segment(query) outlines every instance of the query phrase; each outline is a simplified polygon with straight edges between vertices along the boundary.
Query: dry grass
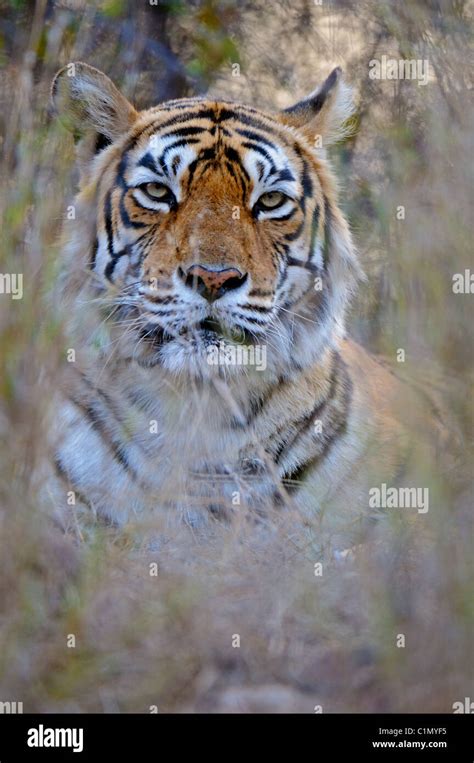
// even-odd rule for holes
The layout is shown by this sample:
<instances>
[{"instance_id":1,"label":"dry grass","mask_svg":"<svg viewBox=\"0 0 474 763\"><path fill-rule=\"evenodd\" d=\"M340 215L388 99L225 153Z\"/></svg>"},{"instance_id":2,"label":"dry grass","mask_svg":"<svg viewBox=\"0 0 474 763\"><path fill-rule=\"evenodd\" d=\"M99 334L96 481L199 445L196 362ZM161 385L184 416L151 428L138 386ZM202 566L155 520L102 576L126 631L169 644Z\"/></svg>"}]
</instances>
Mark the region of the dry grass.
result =
<instances>
[{"instance_id":1,"label":"dry grass","mask_svg":"<svg viewBox=\"0 0 474 763\"><path fill-rule=\"evenodd\" d=\"M192 3L186 12L156 22L156 34L171 50L159 88L200 89L209 82L216 93L231 89L246 102L288 104L292 93L310 91L332 63L342 64L361 95L359 133L336 154L346 204L368 278L352 310L350 331L395 366L395 349L404 347L408 361L396 371L442 399L446 425L455 432L461 446L430 463L414 463L433 497L423 542L416 527L382 521L373 541L344 563L325 559L321 578L314 575L322 541L317 530L280 515L266 528L216 526L206 537L197 537L185 528L167 531L167 542L155 551L150 540L157 527L129 527L123 532L92 526L80 544L58 533L47 521L39 496L51 392L61 372L66 344L60 303L50 297L61 259L56 237L74 186L72 146L67 135L46 117L47 88L54 71L69 60L84 59L110 73L124 71L127 94L139 91L141 69L153 72L152 55L137 32L131 58L118 42L126 14L120 3L104 3L98 47L91 44L91 13L81 20L80 3L2 3L6 20L2 28L2 209L1 273L24 273L24 298L16 301L0 294L1 412L0 700L23 701L25 711L147 712L153 704L163 711L313 711L317 704L326 712L425 711L450 712L453 702L472 695L472 460L472 321L467 317L473 295L453 295L452 275L469 267L472 197L470 169L472 112L468 79L470 4L459 2L334 2L328 10L301 3ZM424 88L412 82L376 82L367 77L368 60L384 53L431 60L434 79ZM233 79L229 69L238 48L243 77ZM407 219L397 221L393 210L404 204ZM143 21L132 14L132 30L143 30ZM67 634L76 634L76 648L67 648ZM406 648L396 648L397 634L405 634ZM157 562L158 576L150 576L150 564ZM231 646L234 635L240 635L240 649Z\"/></svg>"}]
</instances>

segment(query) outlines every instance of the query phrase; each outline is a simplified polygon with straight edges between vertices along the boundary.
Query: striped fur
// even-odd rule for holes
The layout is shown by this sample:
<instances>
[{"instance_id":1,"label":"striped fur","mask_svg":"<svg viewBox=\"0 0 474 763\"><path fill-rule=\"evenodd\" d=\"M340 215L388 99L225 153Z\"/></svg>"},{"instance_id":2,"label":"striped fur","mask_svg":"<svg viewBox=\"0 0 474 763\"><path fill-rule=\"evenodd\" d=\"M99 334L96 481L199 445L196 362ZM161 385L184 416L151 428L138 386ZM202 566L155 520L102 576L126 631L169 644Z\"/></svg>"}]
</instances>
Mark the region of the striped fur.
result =
<instances>
[{"instance_id":1,"label":"striped fur","mask_svg":"<svg viewBox=\"0 0 474 763\"><path fill-rule=\"evenodd\" d=\"M61 516L68 490L98 515L122 524L134 516L165 512L200 521L211 512L226 516L247 508L255 512L290 501L313 516L331 498L344 517L349 499L355 512L365 504L359 470L375 442L373 466L380 466L386 480L400 468L399 432L388 411L387 402L395 393L393 379L344 336L344 312L359 271L348 227L338 206L336 189L326 150L351 110L337 69L311 97L281 114L269 114L241 104L197 98L172 101L137 114L104 75L83 64L76 64L72 74L61 70L53 86L53 99L59 114L80 139L81 188L76 200L76 220L67 224L62 298L67 306L76 359L68 366L54 449ZM209 303L183 276L195 263L211 270L233 268L243 275L238 287ZM265 371L243 365L209 365L208 350L220 340L232 345L265 346L267 354ZM278 205L268 208L265 194L278 194ZM315 148L315 136L322 134L322 148Z\"/></svg>"}]
</instances>

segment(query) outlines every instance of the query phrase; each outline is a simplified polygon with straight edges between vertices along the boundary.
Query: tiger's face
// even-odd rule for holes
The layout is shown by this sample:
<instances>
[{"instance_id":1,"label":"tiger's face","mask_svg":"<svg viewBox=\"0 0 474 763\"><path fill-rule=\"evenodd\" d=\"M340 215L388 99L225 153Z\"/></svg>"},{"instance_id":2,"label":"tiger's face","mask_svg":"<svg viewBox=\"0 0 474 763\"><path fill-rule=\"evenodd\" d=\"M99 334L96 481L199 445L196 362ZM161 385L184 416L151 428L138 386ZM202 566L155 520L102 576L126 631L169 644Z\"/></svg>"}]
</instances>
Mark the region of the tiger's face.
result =
<instances>
[{"instance_id":1,"label":"tiger's face","mask_svg":"<svg viewBox=\"0 0 474 763\"><path fill-rule=\"evenodd\" d=\"M65 69L56 76L52 96L75 130L85 131L83 152L86 164L82 187L91 240L90 270L100 290L110 295L118 308L109 319L121 335L121 345L144 366L160 365L175 372L209 373L208 350L218 344L266 345L273 369L301 361L298 354L310 359L329 338L342 314L351 273L355 262L348 230L337 206L331 173L320 145L331 138L336 112L343 110L338 69L313 96L281 114L271 115L243 105L197 98L177 100L137 114L106 77L85 64L76 64L70 77ZM90 212L91 197L96 205L95 215Z\"/></svg>"},{"instance_id":2,"label":"tiger's face","mask_svg":"<svg viewBox=\"0 0 474 763\"><path fill-rule=\"evenodd\" d=\"M138 134L131 137L103 188L103 218L98 220L99 240L94 268L105 280L124 287L124 294L135 297L134 309L141 318L144 339L156 347L156 362L183 355L203 354L209 345L223 339L230 342L264 342L280 323L280 310L289 310L305 292L314 292L314 278L323 265L324 196L314 162L298 139L274 120L245 108L219 103L196 101L164 108Z\"/></svg>"}]
</instances>

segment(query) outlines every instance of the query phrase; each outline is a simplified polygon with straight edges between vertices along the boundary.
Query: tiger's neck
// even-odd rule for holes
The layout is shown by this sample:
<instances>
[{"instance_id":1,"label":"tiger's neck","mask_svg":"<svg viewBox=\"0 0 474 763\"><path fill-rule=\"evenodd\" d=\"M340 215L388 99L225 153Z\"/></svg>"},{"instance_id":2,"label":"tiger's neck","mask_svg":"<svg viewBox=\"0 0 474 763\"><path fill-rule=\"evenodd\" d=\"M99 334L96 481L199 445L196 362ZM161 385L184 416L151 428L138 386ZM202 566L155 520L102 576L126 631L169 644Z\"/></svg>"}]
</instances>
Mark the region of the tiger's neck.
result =
<instances>
[{"instance_id":1,"label":"tiger's neck","mask_svg":"<svg viewBox=\"0 0 474 763\"><path fill-rule=\"evenodd\" d=\"M299 484L306 469L314 470L333 442L345 428L350 409L345 369L337 349L328 346L317 363L285 370L279 376L272 371L256 372L243 383L245 377L200 379L171 374L158 367L144 368L123 359L107 365L102 358L80 371L75 363L64 391L69 404L67 418L75 423L69 432L60 431L62 442L56 460L63 481L69 479L73 489L90 498L97 509L120 523L129 519L133 505L139 510L156 509L156 495L163 505L196 509L200 517L201 507L213 504L229 506L236 490L241 492L243 504L256 507L282 496L282 484ZM104 481L104 469L128 488L122 493L115 490L113 478ZM316 419L321 422L321 434L315 428Z\"/></svg>"},{"instance_id":2,"label":"tiger's neck","mask_svg":"<svg viewBox=\"0 0 474 763\"><path fill-rule=\"evenodd\" d=\"M84 369L84 373L93 385L111 394L126 395L130 402L153 416L165 417L170 429L188 428L191 421L202 420L203 425L211 429L246 429L274 398L283 398L296 417L300 404L306 407L313 401L322 402L329 391L331 378L334 373L334 360L339 343L336 337L322 349L317 361L310 353L298 352L286 363L269 363L266 368L245 367L229 372L228 367L216 367L206 376L171 373L159 366L145 367L129 359L121 359L107 363L107 358L97 358Z\"/></svg>"}]
</instances>

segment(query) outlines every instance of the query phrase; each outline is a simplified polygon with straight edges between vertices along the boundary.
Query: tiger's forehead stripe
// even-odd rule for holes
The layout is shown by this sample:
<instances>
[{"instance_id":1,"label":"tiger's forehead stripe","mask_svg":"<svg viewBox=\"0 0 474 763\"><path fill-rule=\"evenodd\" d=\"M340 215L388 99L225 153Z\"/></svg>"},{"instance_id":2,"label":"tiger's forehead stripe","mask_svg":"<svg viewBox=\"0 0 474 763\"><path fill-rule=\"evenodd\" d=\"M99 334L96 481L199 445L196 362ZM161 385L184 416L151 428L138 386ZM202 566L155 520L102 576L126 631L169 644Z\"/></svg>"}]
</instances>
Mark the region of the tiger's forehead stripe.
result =
<instances>
[{"instance_id":1,"label":"tiger's forehead stripe","mask_svg":"<svg viewBox=\"0 0 474 763\"><path fill-rule=\"evenodd\" d=\"M169 105L168 113L175 111L173 116L164 119L160 107L150 111L156 112L157 118L140 127L130 138L123 155L121 176L124 177L123 167L127 167L126 177L141 178L137 170L131 177L133 166L147 169L158 177L177 180L178 170L180 175L188 168L189 174L187 185L189 189L199 162L216 161L218 146L225 168L241 185L245 195L248 199L246 184L253 181L255 188L262 188L263 181L272 186L279 185L279 190L299 197L312 192L312 185L305 180L308 170L301 152L292 135L285 126L272 121L272 117L252 108L225 102L211 102L203 100L188 100ZM303 181L301 190L301 173L298 164L303 161ZM216 136L216 142L209 144L206 138ZM179 113L173 105L185 107ZM229 138L229 142L221 143L221 137ZM143 180L153 182L152 176ZM174 188L176 195L180 195L178 188ZM137 154L141 147L143 154Z\"/></svg>"},{"instance_id":2,"label":"tiger's forehead stripe","mask_svg":"<svg viewBox=\"0 0 474 763\"><path fill-rule=\"evenodd\" d=\"M201 129L194 125L189 128L179 127L189 121L198 120L209 120L211 128L200 128L209 130L218 125L222 128L222 123L233 120L254 128L271 136L275 136L286 144L291 145L292 139L284 126L273 121L269 115L251 108L239 104L231 108L233 104L226 102L193 101L191 106L185 105L178 106L179 102L170 109L157 107L157 118L146 124L138 127L137 132L133 134L127 148L133 148L138 142L156 132L160 132L167 127L175 127L177 133L184 129ZM178 111L168 119L163 120L159 118L162 112ZM265 139L263 135L258 135L259 140ZM183 110L187 113L178 113Z\"/></svg>"}]
</instances>

